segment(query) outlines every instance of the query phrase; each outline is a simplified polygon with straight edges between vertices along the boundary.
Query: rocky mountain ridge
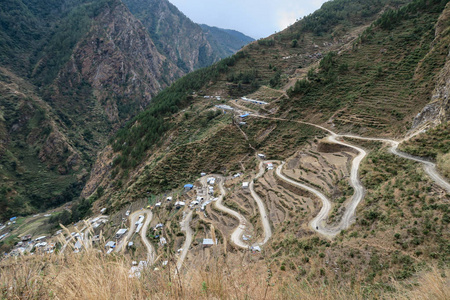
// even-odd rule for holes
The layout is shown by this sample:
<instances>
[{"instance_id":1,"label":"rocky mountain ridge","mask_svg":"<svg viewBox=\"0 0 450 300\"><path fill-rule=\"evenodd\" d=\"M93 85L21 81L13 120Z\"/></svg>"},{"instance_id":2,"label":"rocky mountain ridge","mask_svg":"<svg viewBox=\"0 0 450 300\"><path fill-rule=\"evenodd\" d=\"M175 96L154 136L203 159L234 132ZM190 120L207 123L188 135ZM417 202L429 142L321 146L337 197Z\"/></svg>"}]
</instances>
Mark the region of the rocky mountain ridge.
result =
<instances>
[{"instance_id":1,"label":"rocky mountain ridge","mask_svg":"<svg viewBox=\"0 0 450 300\"><path fill-rule=\"evenodd\" d=\"M207 42L202 31L192 31L190 27L201 28L185 17L176 20L169 17L180 13L174 6L162 5L157 12L161 17L160 21L167 17L166 29L175 29L182 33L182 38L197 48L197 52L187 49L186 53L196 57L172 59L169 54L161 51L161 45L173 39L157 40L150 33L152 28L144 26L121 0L90 0L56 1L15 0L1 6L0 42L1 84L3 92L0 96L0 152L2 181L0 188L7 190L5 200L15 204L4 210L2 218L14 213L30 213L49 206L45 203L62 203L75 199L97 154L106 144L109 137L128 120L146 107L155 95L168 86L175 80L195 68L207 65L219 59ZM54 184L54 190L43 188L41 180L33 180L23 174L35 176L39 165L41 179ZM25 190L21 179L28 178L32 187ZM182 63L180 59L192 59L192 63ZM187 64L190 68L179 68Z\"/></svg>"}]
</instances>

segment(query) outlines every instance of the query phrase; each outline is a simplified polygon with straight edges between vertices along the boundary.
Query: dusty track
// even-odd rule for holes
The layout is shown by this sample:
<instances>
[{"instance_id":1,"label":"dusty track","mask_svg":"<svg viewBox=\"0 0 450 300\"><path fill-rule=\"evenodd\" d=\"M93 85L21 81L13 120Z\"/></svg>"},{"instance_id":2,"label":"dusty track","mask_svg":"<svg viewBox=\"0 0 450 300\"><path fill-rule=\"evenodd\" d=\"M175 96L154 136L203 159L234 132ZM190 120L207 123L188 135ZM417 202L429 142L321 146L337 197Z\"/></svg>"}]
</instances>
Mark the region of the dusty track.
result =
<instances>
[{"instance_id":1,"label":"dusty track","mask_svg":"<svg viewBox=\"0 0 450 300\"><path fill-rule=\"evenodd\" d=\"M239 213L223 205L222 202L226 193L224 186L224 177L220 175L212 175L217 178L218 178L218 182L220 191L220 195L218 199L215 203L216 208L234 217L239 221L239 225L236 228L231 235L231 241L237 246L244 249L248 249L249 245L242 240L242 236L246 227L247 222L245 218ZM206 180L206 176L202 180Z\"/></svg>"},{"instance_id":2,"label":"dusty track","mask_svg":"<svg viewBox=\"0 0 450 300\"><path fill-rule=\"evenodd\" d=\"M259 245L264 245L269 240L272 235L271 227L270 224L266 209L262 200L256 192L255 193L254 186L254 182L259 178L264 175L265 171L265 168L264 163L268 163L270 161L264 161L266 162L261 161L259 167L259 172L254 179L250 183L249 187L251 194L258 206L264 231L264 239L262 243L259 243Z\"/></svg>"},{"instance_id":3,"label":"dusty track","mask_svg":"<svg viewBox=\"0 0 450 300\"><path fill-rule=\"evenodd\" d=\"M177 262L177 271L180 271L182 267L184 261L186 257L193 238L193 232L191 226L190 228L190 223L192 219L193 211L190 211L185 217L181 223L180 221L181 229L181 230L186 232L186 237L185 241L183 245L183 249L179 258Z\"/></svg>"},{"instance_id":4,"label":"dusty track","mask_svg":"<svg viewBox=\"0 0 450 300\"><path fill-rule=\"evenodd\" d=\"M301 124L309 125L324 130L330 134L327 139L331 142L345 146L356 150L360 153L353 159L351 170L350 183L354 190L353 196L350 202L347 204L345 212L339 224L333 227L326 227L323 225L329 214L331 209L331 203L327 197L319 191L309 186L300 183L284 176L281 171L284 163L277 168L276 172L279 177L289 183L295 185L316 195L322 201L322 207L318 215L310 222L310 226L319 233L328 237L334 237L341 231L348 228L355 220L355 214L357 206L365 196L365 190L359 178L359 167L361 162L367 154L365 150L351 144L340 141L337 139L347 137L357 139L371 141L379 141L387 143L391 145L390 152L400 157L422 163L425 171L435 183L450 193L450 184L437 172L435 164L427 160L398 151L399 142L394 140L378 138L363 137L352 135L340 135L322 126L307 122L297 121L292 121ZM265 117L260 115L252 114L252 116L278 120L291 121L286 119Z\"/></svg>"},{"instance_id":5,"label":"dusty track","mask_svg":"<svg viewBox=\"0 0 450 300\"><path fill-rule=\"evenodd\" d=\"M155 251L153 247L145 234L149 231L148 230L149 225L152 220L153 215L151 210L143 210L147 215L147 216L141 229L140 234L142 242L144 243L147 249L147 262L149 262L149 264L153 264L155 261Z\"/></svg>"},{"instance_id":6,"label":"dusty track","mask_svg":"<svg viewBox=\"0 0 450 300\"><path fill-rule=\"evenodd\" d=\"M147 240L146 234L148 230L148 227L152 219L153 215L151 210L146 210L142 209L144 210L139 210L134 212L129 216L130 226L129 230L127 234L121 241L116 248L114 252L123 252L128 240L135 234L136 226L135 224L139 217L139 215L146 215L145 220L144 218L144 223L140 231L140 236L142 241L147 249L147 261L151 264L154 262L155 254L153 247L148 239Z\"/></svg>"}]
</instances>

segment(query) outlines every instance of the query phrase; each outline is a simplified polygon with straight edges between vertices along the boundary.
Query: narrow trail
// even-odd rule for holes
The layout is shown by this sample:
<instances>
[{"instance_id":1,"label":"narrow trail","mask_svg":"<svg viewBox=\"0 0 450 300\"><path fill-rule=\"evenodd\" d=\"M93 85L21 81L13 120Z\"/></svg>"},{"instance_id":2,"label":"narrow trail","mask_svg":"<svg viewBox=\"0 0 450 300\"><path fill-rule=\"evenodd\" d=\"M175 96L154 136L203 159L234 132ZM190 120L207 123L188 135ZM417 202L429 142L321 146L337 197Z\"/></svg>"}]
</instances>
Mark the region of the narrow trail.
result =
<instances>
[{"instance_id":1,"label":"narrow trail","mask_svg":"<svg viewBox=\"0 0 450 300\"><path fill-rule=\"evenodd\" d=\"M242 236L246 227L247 221L241 214L223 205L222 202L226 193L224 185L224 177L219 175L214 175L214 177L218 178L218 182L220 191L220 195L214 205L217 209L230 215L234 217L239 221L239 225L236 228L231 235L231 241L237 246L244 249L248 249L249 245L242 240ZM206 180L205 176L202 180Z\"/></svg>"},{"instance_id":2,"label":"narrow trail","mask_svg":"<svg viewBox=\"0 0 450 300\"><path fill-rule=\"evenodd\" d=\"M115 252L119 253L124 251L127 244L128 240L130 240L135 233L136 229L136 223L140 215L146 215L145 220L144 218L144 223L139 233L142 241L147 249L147 262L153 264L155 257L155 252L151 244L146 235L149 225L152 221L153 215L152 211L147 209L144 209L133 212L128 218L130 222L130 227L126 235L120 242L116 247Z\"/></svg>"},{"instance_id":3,"label":"narrow trail","mask_svg":"<svg viewBox=\"0 0 450 300\"><path fill-rule=\"evenodd\" d=\"M393 154L406 159L421 163L423 166L424 170L430 177L434 182L449 193L450 193L450 183L444 177L440 175L436 168L436 164L420 157L418 157L399 151L398 148L401 142L405 141L414 136L412 136L406 139L399 141L381 138L369 138L352 135L340 135L343 137L372 141L378 141L387 143L391 145L390 152Z\"/></svg>"},{"instance_id":4,"label":"narrow trail","mask_svg":"<svg viewBox=\"0 0 450 300\"><path fill-rule=\"evenodd\" d=\"M331 238L335 236L341 231L350 227L355 220L355 214L357 206L365 196L365 190L359 178L359 168L362 161L367 154L366 150L353 145L339 140L339 138L351 138L370 141L379 141L387 143L391 145L390 152L400 157L422 163L425 171L435 183L450 193L450 183L437 172L435 164L427 160L398 151L398 147L401 141L379 138L362 137L353 135L338 134L322 126L307 122L299 121L295 121L279 118L274 118L262 116L253 113L251 116L270 119L293 122L312 126L324 130L330 134L327 138L330 142L355 149L359 154L353 159L351 168L350 183L354 190L352 198L346 206L345 212L338 225L329 227L324 224L329 215L332 206L330 200L321 192L311 187L291 179L283 175L281 171L284 165L284 162L277 168L276 173L280 178L289 183L309 191L318 197L322 203L322 207L319 213L310 223L312 229L325 236Z\"/></svg>"},{"instance_id":5,"label":"narrow trail","mask_svg":"<svg viewBox=\"0 0 450 300\"><path fill-rule=\"evenodd\" d=\"M152 245L148 239L146 233L148 232L148 228L152 220L153 216L153 214L151 210L143 210L147 215L147 216L141 229L140 234L142 242L144 243L147 249L147 261L151 266L155 261L155 251Z\"/></svg>"},{"instance_id":6,"label":"narrow trail","mask_svg":"<svg viewBox=\"0 0 450 300\"><path fill-rule=\"evenodd\" d=\"M136 225L134 224L138 221L139 215L143 214L142 211L136 211L132 213L128 216L128 217L130 224L130 228L129 228L127 233L117 245L114 251L115 252L119 253L124 251L127 244L128 240L130 240L134 234L136 229Z\"/></svg>"},{"instance_id":7,"label":"narrow trail","mask_svg":"<svg viewBox=\"0 0 450 300\"><path fill-rule=\"evenodd\" d=\"M181 269L184 261L186 257L193 238L193 231L191 227L190 228L190 223L192 219L193 211L190 211L184 218L180 223L181 227L181 230L186 232L186 237L185 241L183 245L183 249L179 258L177 262L177 269L178 273Z\"/></svg>"},{"instance_id":8,"label":"narrow trail","mask_svg":"<svg viewBox=\"0 0 450 300\"><path fill-rule=\"evenodd\" d=\"M222 204L224 197L226 193L224 186L224 182L225 178L220 175L209 175L218 178L219 187L220 191L220 195L218 199L215 203L216 208L221 211L226 213L236 218L239 222L239 224L231 234L231 241L237 246L244 249L247 249L251 246L263 246L272 237L272 232L270 224L268 215L263 201L255 191L254 188L254 181L261 177L265 173L264 162L261 162L259 166L259 171L255 178L250 182L249 187L251 195L254 199L257 204L261 219L264 231L264 238L262 242L256 242L252 244L243 241L242 237L246 228L246 224L249 222L239 213L227 207ZM202 184L206 184L206 176L202 180Z\"/></svg>"},{"instance_id":9,"label":"narrow trail","mask_svg":"<svg viewBox=\"0 0 450 300\"><path fill-rule=\"evenodd\" d=\"M264 239L262 243L259 243L259 245L264 245L271 238L272 234L271 228L269 220L264 203L263 201L255 191L254 188L254 182L262 176L264 175L265 171L264 163L268 163L272 161L261 161L259 167L259 173L255 176L254 180L251 181L249 187L251 194L258 206L264 231Z\"/></svg>"}]
</instances>

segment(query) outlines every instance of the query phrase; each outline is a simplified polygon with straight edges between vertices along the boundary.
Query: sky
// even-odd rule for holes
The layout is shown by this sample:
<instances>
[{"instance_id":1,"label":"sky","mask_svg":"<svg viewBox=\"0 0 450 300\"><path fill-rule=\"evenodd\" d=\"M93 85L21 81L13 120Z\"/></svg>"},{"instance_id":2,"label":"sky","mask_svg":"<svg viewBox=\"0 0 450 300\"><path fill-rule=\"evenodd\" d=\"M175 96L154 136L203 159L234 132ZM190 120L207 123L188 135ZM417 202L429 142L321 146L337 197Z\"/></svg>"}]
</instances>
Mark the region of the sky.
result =
<instances>
[{"instance_id":1,"label":"sky","mask_svg":"<svg viewBox=\"0 0 450 300\"><path fill-rule=\"evenodd\" d=\"M307 15L318 9L327 0L168 0L173 4L188 17L196 23L228 29L234 29L256 39L262 38L284 29L295 22L299 18Z\"/></svg>"}]
</instances>

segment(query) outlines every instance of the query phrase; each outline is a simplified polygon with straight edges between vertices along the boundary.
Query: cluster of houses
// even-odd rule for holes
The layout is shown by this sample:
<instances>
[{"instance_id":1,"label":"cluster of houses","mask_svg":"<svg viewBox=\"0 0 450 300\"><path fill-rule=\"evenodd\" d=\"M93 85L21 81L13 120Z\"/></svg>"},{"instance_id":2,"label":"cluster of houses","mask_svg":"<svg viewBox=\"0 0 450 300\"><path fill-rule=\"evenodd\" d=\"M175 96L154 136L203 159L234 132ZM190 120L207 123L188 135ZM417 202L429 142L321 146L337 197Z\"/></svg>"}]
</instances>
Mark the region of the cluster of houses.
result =
<instances>
[{"instance_id":1,"label":"cluster of houses","mask_svg":"<svg viewBox=\"0 0 450 300\"><path fill-rule=\"evenodd\" d=\"M22 236L20 241L16 244L12 251L7 255L12 256L16 256L23 255L27 253L32 255L36 253L53 253L55 249L55 243L47 242L47 236L41 236L35 239L32 239L32 236L28 234L29 235Z\"/></svg>"},{"instance_id":2,"label":"cluster of houses","mask_svg":"<svg viewBox=\"0 0 450 300\"><path fill-rule=\"evenodd\" d=\"M13 217L5 224L0 223L0 233L6 228L11 225L16 223L16 221L17 217ZM4 239L9 236L10 233L8 232L6 232L0 235L0 241Z\"/></svg>"}]
</instances>

